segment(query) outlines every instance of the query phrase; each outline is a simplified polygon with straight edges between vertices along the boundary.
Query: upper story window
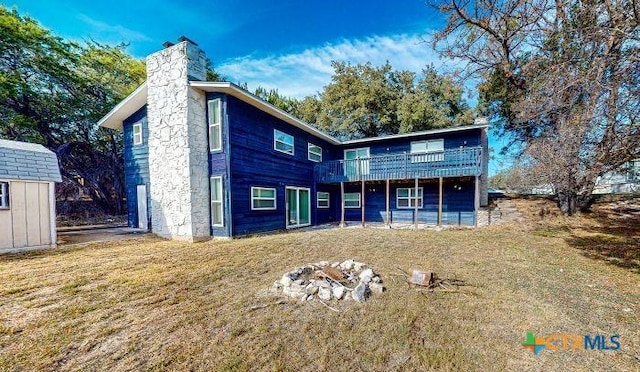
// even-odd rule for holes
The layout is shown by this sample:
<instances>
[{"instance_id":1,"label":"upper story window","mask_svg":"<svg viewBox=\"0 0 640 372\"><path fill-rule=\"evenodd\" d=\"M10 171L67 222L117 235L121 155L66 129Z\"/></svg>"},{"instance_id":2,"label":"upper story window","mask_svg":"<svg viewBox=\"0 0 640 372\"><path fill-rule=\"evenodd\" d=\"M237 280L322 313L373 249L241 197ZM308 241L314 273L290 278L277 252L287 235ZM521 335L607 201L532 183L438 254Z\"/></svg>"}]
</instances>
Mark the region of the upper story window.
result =
<instances>
[{"instance_id":1,"label":"upper story window","mask_svg":"<svg viewBox=\"0 0 640 372\"><path fill-rule=\"evenodd\" d=\"M275 129L274 130L274 149L280 152L282 152L290 155L294 155L294 138L293 136Z\"/></svg>"},{"instance_id":2,"label":"upper story window","mask_svg":"<svg viewBox=\"0 0 640 372\"><path fill-rule=\"evenodd\" d=\"M440 161L444 160L444 139L436 139L432 140L416 141L411 142L410 154L412 154L411 159L411 163L419 162L423 162Z\"/></svg>"},{"instance_id":3,"label":"upper story window","mask_svg":"<svg viewBox=\"0 0 640 372\"><path fill-rule=\"evenodd\" d=\"M220 151L222 148L221 119L221 99L215 99L208 102L208 114L209 136L209 147L211 152L216 151Z\"/></svg>"},{"instance_id":4,"label":"upper story window","mask_svg":"<svg viewBox=\"0 0 640 372\"><path fill-rule=\"evenodd\" d=\"M310 160L316 162L322 162L322 148L318 146L311 143L308 143L308 160Z\"/></svg>"},{"instance_id":5,"label":"upper story window","mask_svg":"<svg viewBox=\"0 0 640 372\"><path fill-rule=\"evenodd\" d=\"M0 209L8 209L9 207L9 183L7 182L0 182Z\"/></svg>"},{"instance_id":6,"label":"upper story window","mask_svg":"<svg viewBox=\"0 0 640 372\"><path fill-rule=\"evenodd\" d=\"M135 123L137 124L133 124L132 128L133 136L133 143L134 145L138 145L142 144L143 140L142 127L142 123Z\"/></svg>"}]
</instances>

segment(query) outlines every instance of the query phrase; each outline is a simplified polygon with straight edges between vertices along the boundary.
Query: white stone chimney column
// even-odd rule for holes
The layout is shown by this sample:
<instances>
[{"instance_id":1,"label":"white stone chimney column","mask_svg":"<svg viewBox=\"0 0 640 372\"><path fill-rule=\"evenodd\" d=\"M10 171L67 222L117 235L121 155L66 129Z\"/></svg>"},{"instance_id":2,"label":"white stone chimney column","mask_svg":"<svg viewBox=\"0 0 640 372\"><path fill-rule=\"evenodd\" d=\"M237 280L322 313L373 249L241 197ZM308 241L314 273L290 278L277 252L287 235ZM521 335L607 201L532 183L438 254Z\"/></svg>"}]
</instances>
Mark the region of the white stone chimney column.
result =
<instances>
[{"instance_id":1,"label":"white stone chimney column","mask_svg":"<svg viewBox=\"0 0 640 372\"><path fill-rule=\"evenodd\" d=\"M183 41L149 56L146 60L148 97L147 102L147 110L149 130L149 164L152 231L158 235L165 238L193 241L207 239L210 235L207 126L205 114L206 99L204 93L190 88L188 84L189 80L206 80L206 67L204 53L194 44L188 41Z\"/></svg>"}]
</instances>

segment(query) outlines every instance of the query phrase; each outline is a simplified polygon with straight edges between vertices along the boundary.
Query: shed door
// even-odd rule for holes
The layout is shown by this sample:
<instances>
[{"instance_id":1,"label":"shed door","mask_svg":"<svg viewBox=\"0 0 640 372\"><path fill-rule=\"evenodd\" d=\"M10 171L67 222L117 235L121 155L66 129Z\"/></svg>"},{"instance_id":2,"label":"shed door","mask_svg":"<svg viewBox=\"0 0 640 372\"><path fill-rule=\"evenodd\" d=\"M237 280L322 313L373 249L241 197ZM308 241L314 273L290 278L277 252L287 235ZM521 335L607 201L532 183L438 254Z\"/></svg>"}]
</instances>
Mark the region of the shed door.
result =
<instances>
[{"instance_id":1,"label":"shed door","mask_svg":"<svg viewBox=\"0 0 640 372\"><path fill-rule=\"evenodd\" d=\"M148 217L147 200L147 196L146 185L137 185L137 204L138 224L138 228L148 230Z\"/></svg>"}]
</instances>

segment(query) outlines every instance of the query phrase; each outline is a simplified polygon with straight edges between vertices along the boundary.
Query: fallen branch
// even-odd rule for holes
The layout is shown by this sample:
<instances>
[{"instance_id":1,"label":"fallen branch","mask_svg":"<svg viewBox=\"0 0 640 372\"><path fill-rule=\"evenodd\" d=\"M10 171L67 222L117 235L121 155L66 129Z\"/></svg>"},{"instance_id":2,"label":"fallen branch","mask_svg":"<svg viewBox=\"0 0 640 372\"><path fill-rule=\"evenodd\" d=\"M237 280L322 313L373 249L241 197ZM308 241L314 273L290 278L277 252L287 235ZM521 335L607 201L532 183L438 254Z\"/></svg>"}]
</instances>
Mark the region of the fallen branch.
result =
<instances>
[{"instance_id":1,"label":"fallen branch","mask_svg":"<svg viewBox=\"0 0 640 372\"><path fill-rule=\"evenodd\" d=\"M330 306L323 301L319 299L318 300L319 302L331 310L335 312L341 313L339 312L341 311Z\"/></svg>"},{"instance_id":2,"label":"fallen branch","mask_svg":"<svg viewBox=\"0 0 640 372\"><path fill-rule=\"evenodd\" d=\"M260 305L253 306L248 309L248 311L253 311L266 308L272 306L276 305L280 305L286 303L284 300L280 300L278 301L273 303Z\"/></svg>"}]
</instances>

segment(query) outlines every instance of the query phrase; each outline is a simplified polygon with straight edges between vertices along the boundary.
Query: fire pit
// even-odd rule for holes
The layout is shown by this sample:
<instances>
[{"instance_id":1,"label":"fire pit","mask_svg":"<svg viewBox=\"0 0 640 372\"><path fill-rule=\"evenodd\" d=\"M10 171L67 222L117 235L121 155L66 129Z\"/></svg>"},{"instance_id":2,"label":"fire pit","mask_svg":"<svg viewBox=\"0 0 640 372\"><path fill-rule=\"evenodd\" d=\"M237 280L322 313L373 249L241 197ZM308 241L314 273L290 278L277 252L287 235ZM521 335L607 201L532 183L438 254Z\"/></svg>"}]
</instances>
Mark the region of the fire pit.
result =
<instances>
[{"instance_id":1,"label":"fire pit","mask_svg":"<svg viewBox=\"0 0 640 372\"><path fill-rule=\"evenodd\" d=\"M381 294L385 289L382 279L367 264L350 259L342 262L321 261L296 268L284 274L281 279L273 283L273 291L304 301L325 300L354 300L358 302L364 302L373 294Z\"/></svg>"}]
</instances>

